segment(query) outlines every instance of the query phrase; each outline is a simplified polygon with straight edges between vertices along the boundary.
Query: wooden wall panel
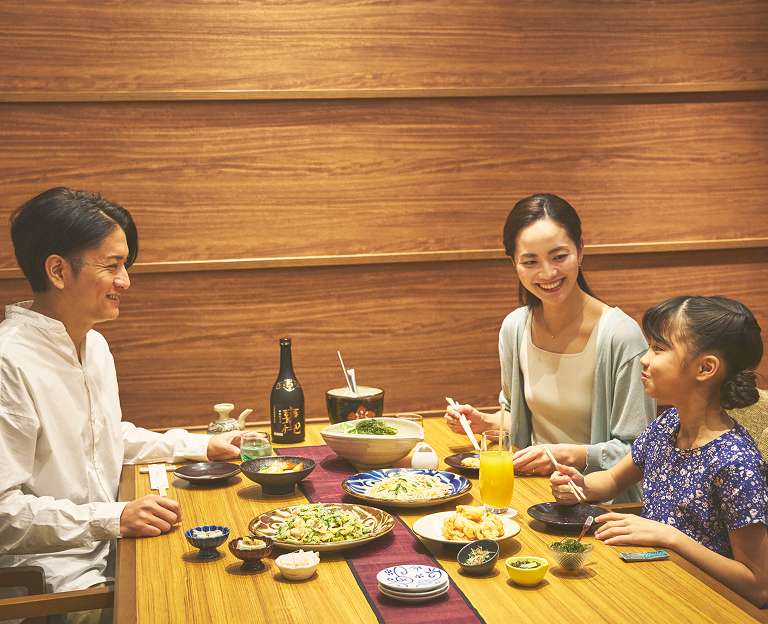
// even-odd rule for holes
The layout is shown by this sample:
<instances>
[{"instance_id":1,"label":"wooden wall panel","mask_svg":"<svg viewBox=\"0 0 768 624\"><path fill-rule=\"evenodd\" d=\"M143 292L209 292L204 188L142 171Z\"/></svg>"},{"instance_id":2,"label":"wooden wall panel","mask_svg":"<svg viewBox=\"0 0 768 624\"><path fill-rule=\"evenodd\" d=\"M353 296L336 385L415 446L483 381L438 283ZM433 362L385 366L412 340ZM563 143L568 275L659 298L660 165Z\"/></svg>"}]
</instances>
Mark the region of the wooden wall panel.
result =
<instances>
[{"instance_id":1,"label":"wooden wall panel","mask_svg":"<svg viewBox=\"0 0 768 624\"><path fill-rule=\"evenodd\" d=\"M109 342L117 363L125 419L150 428L206 424L213 416L212 405L220 401L234 402L237 408L253 407L255 419L267 419L270 388L278 372L280 336L292 336L295 370L305 392L309 417L325 417L324 391L344 384L336 353L340 349L348 366L355 368L359 382L385 388L385 411L442 410L445 396L483 406L495 404L500 386L497 344L498 330L505 315L517 306L517 280L510 263L504 260L299 269L205 272L180 276L175 274L134 274L131 288L123 298L119 320L98 326ZM584 267L591 286L609 305L618 305L638 321L651 303L680 294L720 294L741 300L753 311L768 337L768 289L765 278L768 250L685 254L683 261L672 254L642 254L624 258L586 257ZM24 298L21 280L1 280L4 303ZM768 356L761 365L758 386L768 389Z\"/></svg>"},{"instance_id":2,"label":"wooden wall panel","mask_svg":"<svg viewBox=\"0 0 768 624\"><path fill-rule=\"evenodd\" d=\"M762 81L768 80L765 51L768 40L768 6L763 0L635 2L554 0L550 2L494 0L414 0L370 2L358 0L306 2L232 0L227 2L191 2L187 0L120 3L91 0L34 0L2 3L0 17L0 92L162 92L219 90L403 89L572 85L662 85Z\"/></svg>"},{"instance_id":3,"label":"wooden wall panel","mask_svg":"<svg viewBox=\"0 0 768 624\"><path fill-rule=\"evenodd\" d=\"M446 250L500 249L503 223L514 201L538 191L554 192L570 200L582 216L588 244L599 244L768 237L768 94L751 98L719 96L708 101L671 101L667 98L468 98L262 102L35 104L0 104L0 143L16 147L0 152L0 222L6 223L9 211L44 188L61 185L97 191L129 208L137 221L141 239L140 262L181 261ZM16 266L6 228L0 234L0 269Z\"/></svg>"},{"instance_id":4,"label":"wooden wall panel","mask_svg":"<svg viewBox=\"0 0 768 624\"><path fill-rule=\"evenodd\" d=\"M292 335L297 373L305 388L309 417L324 416L323 391L340 383L337 348L362 381L386 388L386 411L443 409L445 395L482 405L494 404L499 387L496 341L501 321L517 302L517 280L499 252L503 222L514 201L538 191L556 192L573 203L584 220L589 281L598 294L638 319L649 304L680 293L721 294L745 301L768 332L768 64L768 4L762 0L671 0L666 2L454 0L205 2L176 0L160 3L33 0L0 5L0 225L15 206L48 187L63 185L99 192L132 210L140 231L142 252L119 320L101 327L115 352L126 418L145 426L204 425L213 417L211 405L224 399L253 408L263 420L277 367L277 338ZM191 262L325 257L329 266L195 271ZM27 283L13 277L15 264L7 228L0 230L0 304L29 298ZM458 252L463 261L365 265L391 252ZM679 253L625 253L634 242L689 249ZM154 263L180 263L185 272L162 273ZM761 365L760 387L768 387L768 360Z\"/></svg>"}]
</instances>

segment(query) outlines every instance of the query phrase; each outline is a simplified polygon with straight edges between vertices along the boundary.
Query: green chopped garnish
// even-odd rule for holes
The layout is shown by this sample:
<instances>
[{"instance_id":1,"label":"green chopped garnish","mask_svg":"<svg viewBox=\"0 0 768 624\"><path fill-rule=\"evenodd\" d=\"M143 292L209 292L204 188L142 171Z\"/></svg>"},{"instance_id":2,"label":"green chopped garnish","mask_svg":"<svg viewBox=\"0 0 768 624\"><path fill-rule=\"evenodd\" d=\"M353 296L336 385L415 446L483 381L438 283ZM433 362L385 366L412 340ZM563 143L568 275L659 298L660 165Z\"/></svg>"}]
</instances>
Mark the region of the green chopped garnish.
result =
<instances>
[{"instance_id":1,"label":"green chopped garnish","mask_svg":"<svg viewBox=\"0 0 768 624\"><path fill-rule=\"evenodd\" d=\"M374 419L363 419L354 424L347 422L342 424L341 429L342 433L349 434L372 435L395 435L398 433L397 429L386 424L381 421Z\"/></svg>"},{"instance_id":2,"label":"green chopped garnish","mask_svg":"<svg viewBox=\"0 0 768 624\"><path fill-rule=\"evenodd\" d=\"M566 538L559 541L553 542L550 546L552 549L558 552L571 553L580 553L587 550L587 546L578 542L572 538Z\"/></svg>"}]
</instances>

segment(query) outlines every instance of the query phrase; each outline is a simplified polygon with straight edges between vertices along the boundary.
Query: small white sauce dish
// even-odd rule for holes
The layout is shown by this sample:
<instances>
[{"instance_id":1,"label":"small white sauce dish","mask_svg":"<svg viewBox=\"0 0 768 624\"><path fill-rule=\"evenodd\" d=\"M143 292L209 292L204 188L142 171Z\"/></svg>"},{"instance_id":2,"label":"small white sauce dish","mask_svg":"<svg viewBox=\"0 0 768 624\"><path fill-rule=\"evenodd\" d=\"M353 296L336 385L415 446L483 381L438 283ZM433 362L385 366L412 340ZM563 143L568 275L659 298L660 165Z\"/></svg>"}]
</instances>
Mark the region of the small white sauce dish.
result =
<instances>
[{"instance_id":1,"label":"small white sauce dish","mask_svg":"<svg viewBox=\"0 0 768 624\"><path fill-rule=\"evenodd\" d=\"M275 562L283 577L292 581L297 581L309 579L315 572L320 562L319 553L308 551L299 550L294 552L284 554L276 558Z\"/></svg>"}]
</instances>

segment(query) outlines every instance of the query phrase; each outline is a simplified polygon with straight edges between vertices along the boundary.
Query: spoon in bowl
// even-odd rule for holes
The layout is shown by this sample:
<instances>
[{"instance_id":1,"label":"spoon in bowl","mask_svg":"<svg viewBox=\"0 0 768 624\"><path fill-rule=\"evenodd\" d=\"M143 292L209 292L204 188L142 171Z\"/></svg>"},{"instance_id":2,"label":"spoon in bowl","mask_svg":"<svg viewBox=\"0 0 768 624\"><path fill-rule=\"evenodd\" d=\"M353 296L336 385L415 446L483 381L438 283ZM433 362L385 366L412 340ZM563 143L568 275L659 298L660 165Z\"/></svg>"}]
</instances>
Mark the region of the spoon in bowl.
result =
<instances>
[{"instance_id":1,"label":"spoon in bowl","mask_svg":"<svg viewBox=\"0 0 768 624\"><path fill-rule=\"evenodd\" d=\"M580 535L576 543L580 542L583 537L589 528L592 524L594 519L593 516L590 515L586 520Z\"/></svg>"}]
</instances>

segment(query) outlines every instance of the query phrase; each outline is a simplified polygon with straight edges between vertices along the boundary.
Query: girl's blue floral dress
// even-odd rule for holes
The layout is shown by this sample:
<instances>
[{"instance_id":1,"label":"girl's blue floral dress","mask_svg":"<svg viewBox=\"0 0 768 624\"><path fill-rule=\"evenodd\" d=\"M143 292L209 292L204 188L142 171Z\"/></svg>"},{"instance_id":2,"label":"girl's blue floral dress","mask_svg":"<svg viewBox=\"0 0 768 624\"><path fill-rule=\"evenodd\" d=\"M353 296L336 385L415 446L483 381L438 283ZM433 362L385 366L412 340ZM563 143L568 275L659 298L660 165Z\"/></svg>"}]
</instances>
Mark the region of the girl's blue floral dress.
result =
<instances>
[{"instance_id":1,"label":"girl's blue floral dress","mask_svg":"<svg viewBox=\"0 0 768 624\"><path fill-rule=\"evenodd\" d=\"M710 549L726 557L733 558L728 532L755 523L765 523L768 510L768 486L766 482L766 466L754 441L742 426L734 422L734 428L705 445L694 449L677 449L675 444L679 426L679 419L676 409L671 408L659 416L635 441L632 448L632 460L644 472L643 487L644 498L642 516L673 526Z\"/></svg>"}]
</instances>

